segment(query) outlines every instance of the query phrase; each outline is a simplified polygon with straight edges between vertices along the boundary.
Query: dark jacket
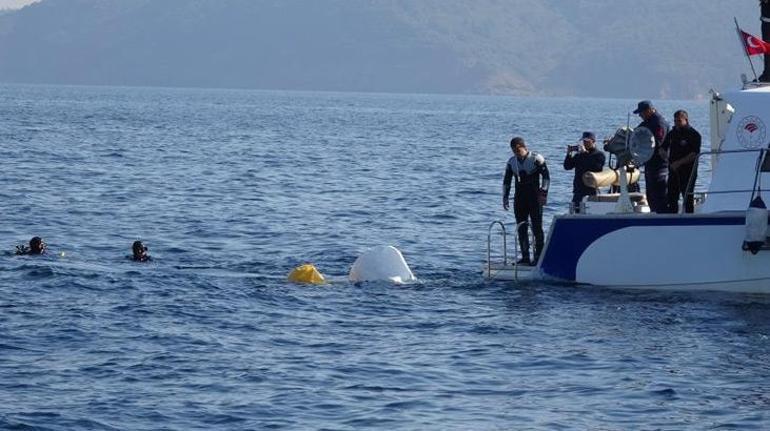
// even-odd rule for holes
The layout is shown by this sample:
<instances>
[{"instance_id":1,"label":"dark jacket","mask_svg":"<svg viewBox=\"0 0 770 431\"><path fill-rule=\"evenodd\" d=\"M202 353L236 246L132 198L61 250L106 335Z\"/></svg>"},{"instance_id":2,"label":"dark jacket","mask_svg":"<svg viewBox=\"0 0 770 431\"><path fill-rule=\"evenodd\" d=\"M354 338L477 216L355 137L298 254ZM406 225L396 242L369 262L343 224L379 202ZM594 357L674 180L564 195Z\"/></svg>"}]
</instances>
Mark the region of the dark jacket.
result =
<instances>
[{"instance_id":1,"label":"dark jacket","mask_svg":"<svg viewBox=\"0 0 770 431\"><path fill-rule=\"evenodd\" d=\"M652 132L655 138L655 150L653 155L645 165L646 170L649 171L667 169L667 161L658 154L658 151L664 140L666 135L669 131L670 127L667 121L656 111L651 117L638 125L638 127L646 127Z\"/></svg>"},{"instance_id":2,"label":"dark jacket","mask_svg":"<svg viewBox=\"0 0 770 431\"><path fill-rule=\"evenodd\" d=\"M604 153L595 148L593 150L575 154L567 154L564 161L564 169L569 170L575 169L575 174L573 182L573 194L584 196L592 194L595 194L595 189L584 184L582 180L583 174L587 172L601 172L604 166L606 158Z\"/></svg>"},{"instance_id":3,"label":"dark jacket","mask_svg":"<svg viewBox=\"0 0 770 431\"><path fill-rule=\"evenodd\" d=\"M542 155L530 151L523 160L519 160L516 156L511 157L506 165L506 169L503 184L503 201L508 202L512 180L515 178L515 198L532 199L536 199L539 190L547 193L550 183L550 175L545 160Z\"/></svg>"},{"instance_id":4,"label":"dark jacket","mask_svg":"<svg viewBox=\"0 0 770 431\"><path fill-rule=\"evenodd\" d=\"M675 127L667 134L661 147L668 152L668 162L670 163L681 159L692 153L700 154L702 139L700 133L688 124L686 127L680 128ZM693 162L679 167L678 171L685 172L689 172L695 167Z\"/></svg>"}]
</instances>

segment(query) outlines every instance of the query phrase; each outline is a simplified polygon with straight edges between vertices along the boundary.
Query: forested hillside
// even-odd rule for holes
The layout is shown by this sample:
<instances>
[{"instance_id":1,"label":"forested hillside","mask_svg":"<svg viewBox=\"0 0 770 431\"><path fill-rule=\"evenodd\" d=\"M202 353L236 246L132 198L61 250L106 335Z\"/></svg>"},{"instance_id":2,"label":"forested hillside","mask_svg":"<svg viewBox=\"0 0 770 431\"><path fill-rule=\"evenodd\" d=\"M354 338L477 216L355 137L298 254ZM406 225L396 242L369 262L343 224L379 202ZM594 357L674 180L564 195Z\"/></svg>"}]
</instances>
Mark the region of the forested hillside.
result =
<instances>
[{"instance_id":1,"label":"forested hillside","mask_svg":"<svg viewBox=\"0 0 770 431\"><path fill-rule=\"evenodd\" d=\"M757 0L706 1L620 0L328 0L45 0L0 17L0 81L37 83L227 87L275 89L640 97L699 97L711 87L724 88L737 85L739 73L749 71L734 31L733 16L737 16L748 31L759 33Z\"/></svg>"}]
</instances>

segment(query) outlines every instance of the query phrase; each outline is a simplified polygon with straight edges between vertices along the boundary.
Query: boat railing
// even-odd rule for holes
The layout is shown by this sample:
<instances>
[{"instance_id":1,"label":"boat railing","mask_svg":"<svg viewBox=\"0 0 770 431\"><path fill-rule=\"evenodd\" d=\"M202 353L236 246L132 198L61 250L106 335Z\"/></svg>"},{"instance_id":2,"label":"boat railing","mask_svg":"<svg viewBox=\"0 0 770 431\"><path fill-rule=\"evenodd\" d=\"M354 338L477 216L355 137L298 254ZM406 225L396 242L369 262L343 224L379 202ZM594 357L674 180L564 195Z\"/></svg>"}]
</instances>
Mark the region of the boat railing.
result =
<instances>
[{"instance_id":1,"label":"boat railing","mask_svg":"<svg viewBox=\"0 0 770 431\"><path fill-rule=\"evenodd\" d=\"M759 175L763 165L763 156L768 152L770 152L770 148L760 148L756 149L722 150L715 150L698 153L694 166L698 166L701 157L705 155L741 154L750 153L759 153L758 161L757 161L755 169L755 176ZM695 192L694 187L695 177L697 169L693 169L688 180L687 194L696 197L701 196L702 199L705 199L705 194L728 194L754 192L754 189L741 189L721 190L702 192Z\"/></svg>"},{"instance_id":2,"label":"boat railing","mask_svg":"<svg viewBox=\"0 0 770 431\"><path fill-rule=\"evenodd\" d=\"M507 234L506 230L505 225L501 220L497 220L490 223L488 228L487 247L487 277L491 278L492 265L491 252L492 235L492 231L494 227L499 225L502 237L503 245L503 266L507 266Z\"/></svg>"}]
</instances>

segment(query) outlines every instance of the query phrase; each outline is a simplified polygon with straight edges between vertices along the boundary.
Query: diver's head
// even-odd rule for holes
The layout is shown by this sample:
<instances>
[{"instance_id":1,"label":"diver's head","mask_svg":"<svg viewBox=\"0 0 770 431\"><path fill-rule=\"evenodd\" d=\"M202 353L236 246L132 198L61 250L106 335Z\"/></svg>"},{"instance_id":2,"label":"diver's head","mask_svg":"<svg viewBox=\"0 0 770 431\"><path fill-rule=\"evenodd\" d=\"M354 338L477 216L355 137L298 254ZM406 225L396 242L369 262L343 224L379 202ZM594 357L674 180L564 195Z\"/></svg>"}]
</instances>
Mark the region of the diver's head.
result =
<instances>
[{"instance_id":1,"label":"diver's head","mask_svg":"<svg viewBox=\"0 0 770 431\"><path fill-rule=\"evenodd\" d=\"M35 236L29 242L29 254L43 254L46 248L46 245L42 238Z\"/></svg>"},{"instance_id":2,"label":"diver's head","mask_svg":"<svg viewBox=\"0 0 770 431\"><path fill-rule=\"evenodd\" d=\"M146 254L148 249L141 241L137 240L132 245L133 260L141 260L146 259L147 254Z\"/></svg>"},{"instance_id":3,"label":"diver's head","mask_svg":"<svg viewBox=\"0 0 770 431\"><path fill-rule=\"evenodd\" d=\"M522 158L526 157L528 152L526 144L523 138L519 137L515 137L511 140L510 145L512 150L517 157Z\"/></svg>"}]
</instances>

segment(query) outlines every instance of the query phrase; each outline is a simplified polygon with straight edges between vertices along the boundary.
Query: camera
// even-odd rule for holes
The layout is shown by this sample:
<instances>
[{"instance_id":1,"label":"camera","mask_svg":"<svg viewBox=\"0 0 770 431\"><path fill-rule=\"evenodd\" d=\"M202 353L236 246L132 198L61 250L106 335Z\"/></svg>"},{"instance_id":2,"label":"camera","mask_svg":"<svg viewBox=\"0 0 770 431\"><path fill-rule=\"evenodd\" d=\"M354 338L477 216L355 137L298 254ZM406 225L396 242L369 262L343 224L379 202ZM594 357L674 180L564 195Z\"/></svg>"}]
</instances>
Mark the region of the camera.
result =
<instances>
[{"instance_id":1,"label":"camera","mask_svg":"<svg viewBox=\"0 0 770 431\"><path fill-rule=\"evenodd\" d=\"M570 152L577 151L583 151L583 149L582 145L570 145L569 144L568 149Z\"/></svg>"}]
</instances>

